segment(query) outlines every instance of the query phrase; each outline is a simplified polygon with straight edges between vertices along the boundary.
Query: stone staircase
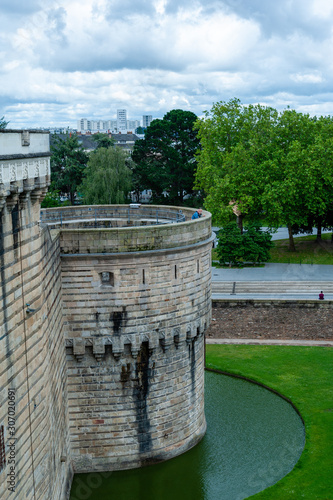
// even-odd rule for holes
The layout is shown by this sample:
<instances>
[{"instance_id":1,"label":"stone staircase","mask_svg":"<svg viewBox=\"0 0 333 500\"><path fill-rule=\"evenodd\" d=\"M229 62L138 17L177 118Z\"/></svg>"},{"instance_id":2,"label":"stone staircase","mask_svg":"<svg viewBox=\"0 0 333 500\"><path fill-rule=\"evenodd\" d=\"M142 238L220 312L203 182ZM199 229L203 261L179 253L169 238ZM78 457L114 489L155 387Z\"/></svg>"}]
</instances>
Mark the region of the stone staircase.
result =
<instances>
[{"instance_id":1,"label":"stone staircase","mask_svg":"<svg viewBox=\"0 0 333 500\"><path fill-rule=\"evenodd\" d=\"M239 281L235 282L229 281L212 281L212 293L215 294L293 294L307 294L317 296L320 291L323 290L325 294L333 294L333 282L313 281Z\"/></svg>"}]
</instances>

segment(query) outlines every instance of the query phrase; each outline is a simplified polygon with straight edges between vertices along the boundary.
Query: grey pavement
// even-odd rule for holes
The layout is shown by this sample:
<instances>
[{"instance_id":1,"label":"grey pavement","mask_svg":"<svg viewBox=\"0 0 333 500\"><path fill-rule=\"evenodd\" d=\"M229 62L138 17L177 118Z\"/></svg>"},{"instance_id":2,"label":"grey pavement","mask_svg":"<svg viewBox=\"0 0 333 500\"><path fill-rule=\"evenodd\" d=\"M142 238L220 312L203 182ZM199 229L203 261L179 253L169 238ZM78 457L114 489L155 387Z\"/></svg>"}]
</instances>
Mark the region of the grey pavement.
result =
<instances>
[{"instance_id":1,"label":"grey pavement","mask_svg":"<svg viewBox=\"0 0 333 500\"><path fill-rule=\"evenodd\" d=\"M325 284L333 283L333 266L328 265L282 264L267 263L264 267L236 269L234 268L228 269L212 268L212 281L215 282L266 282L269 289L269 282L317 282L313 287L318 288L315 292L306 293L300 285L300 290L293 289L290 293L280 293L267 290L263 293L239 293L234 294L228 293L212 293L212 299L226 299L230 300L245 299L298 300L317 300L319 292L323 290L325 296L325 300L333 300L333 293L325 293Z\"/></svg>"},{"instance_id":2,"label":"grey pavement","mask_svg":"<svg viewBox=\"0 0 333 500\"><path fill-rule=\"evenodd\" d=\"M333 266L329 265L293 264L285 264L267 263L262 267L248 267L240 269L236 268L226 269L212 267L212 280L215 281L324 281L333 282Z\"/></svg>"}]
</instances>

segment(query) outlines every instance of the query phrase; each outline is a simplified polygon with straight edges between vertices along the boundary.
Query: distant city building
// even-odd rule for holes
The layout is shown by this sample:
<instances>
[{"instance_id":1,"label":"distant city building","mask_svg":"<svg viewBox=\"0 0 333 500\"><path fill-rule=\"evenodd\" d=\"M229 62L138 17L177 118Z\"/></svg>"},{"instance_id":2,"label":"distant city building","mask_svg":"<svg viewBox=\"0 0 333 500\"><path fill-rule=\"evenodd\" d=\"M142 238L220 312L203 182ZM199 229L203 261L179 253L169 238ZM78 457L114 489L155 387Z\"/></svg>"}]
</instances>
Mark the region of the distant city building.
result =
<instances>
[{"instance_id":1,"label":"distant city building","mask_svg":"<svg viewBox=\"0 0 333 500\"><path fill-rule=\"evenodd\" d=\"M152 120L152 115L143 115L143 125L142 123L143 128L147 128L150 124Z\"/></svg>"},{"instance_id":2,"label":"distant city building","mask_svg":"<svg viewBox=\"0 0 333 500\"><path fill-rule=\"evenodd\" d=\"M127 130L130 131L134 132L140 125L140 121L138 120L127 120Z\"/></svg>"},{"instance_id":3,"label":"distant city building","mask_svg":"<svg viewBox=\"0 0 333 500\"><path fill-rule=\"evenodd\" d=\"M132 151L134 147L136 140L140 140L138 136L134 134L119 133L117 134L110 134L111 138L115 141L115 145L119 147L120 147L126 151Z\"/></svg>"},{"instance_id":4,"label":"distant city building","mask_svg":"<svg viewBox=\"0 0 333 500\"><path fill-rule=\"evenodd\" d=\"M83 118L77 120L77 131L84 134L87 133L106 132L118 133L135 132L135 130L142 126L139 120L127 120L127 109L117 109L117 119L109 120L94 120ZM143 115L143 120L142 125L143 129L147 128L150 124L152 120L152 115Z\"/></svg>"},{"instance_id":5,"label":"distant city building","mask_svg":"<svg viewBox=\"0 0 333 500\"><path fill-rule=\"evenodd\" d=\"M118 131L126 131L127 129L127 113L126 109L118 109L117 112L117 127Z\"/></svg>"},{"instance_id":6,"label":"distant city building","mask_svg":"<svg viewBox=\"0 0 333 500\"><path fill-rule=\"evenodd\" d=\"M91 131L91 121L86 119L87 118L81 118L81 119L77 121L77 130L80 131Z\"/></svg>"}]
</instances>

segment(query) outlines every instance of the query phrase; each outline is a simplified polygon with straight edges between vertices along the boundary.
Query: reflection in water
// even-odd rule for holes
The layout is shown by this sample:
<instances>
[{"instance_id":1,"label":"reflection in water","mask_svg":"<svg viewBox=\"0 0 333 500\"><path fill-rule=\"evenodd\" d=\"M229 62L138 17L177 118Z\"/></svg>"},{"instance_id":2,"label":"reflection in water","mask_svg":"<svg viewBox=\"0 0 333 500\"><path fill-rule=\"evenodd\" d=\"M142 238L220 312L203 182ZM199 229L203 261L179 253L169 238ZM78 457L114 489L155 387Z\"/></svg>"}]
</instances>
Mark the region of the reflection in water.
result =
<instances>
[{"instance_id":1,"label":"reflection in water","mask_svg":"<svg viewBox=\"0 0 333 500\"><path fill-rule=\"evenodd\" d=\"M109 473L75 474L70 500L241 500L275 483L291 470L299 458L304 446L305 440L304 428L300 418L289 403L266 389L246 381L206 371L205 380L205 410L207 422L207 433L201 442L187 453L163 463L138 469Z\"/></svg>"}]
</instances>

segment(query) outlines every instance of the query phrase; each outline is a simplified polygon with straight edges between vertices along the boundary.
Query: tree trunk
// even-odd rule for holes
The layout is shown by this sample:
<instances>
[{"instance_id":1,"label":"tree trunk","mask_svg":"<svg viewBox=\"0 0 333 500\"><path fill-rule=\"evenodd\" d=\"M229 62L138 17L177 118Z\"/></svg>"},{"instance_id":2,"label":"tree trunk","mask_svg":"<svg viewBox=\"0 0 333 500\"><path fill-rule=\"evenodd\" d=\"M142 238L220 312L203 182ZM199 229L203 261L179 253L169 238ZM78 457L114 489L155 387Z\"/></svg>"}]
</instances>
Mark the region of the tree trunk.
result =
<instances>
[{"instance_id":1,"label":"tree trunk","mask_svg":"<svg viewBox=\"0 0 333 500\"><path fill-rule=\"evenodd\" d=\"M292 227L290 226L288 226L289 242L289 251L295 252L296 250L295 246L294 239L292 232Z\"/></svg>"},{"instance_id":2,"label":"tree trunk","mask_svg":"<svg viewBox=\"0 0 333 500\"><path fill-rule=\"evenodd\" d=\"M319 241L322 239L322 227L321 222L322 221L318 222L317 227L317 233L316 240Z\"/></svg>"},{"instance_id":3,"label":"tree trunk","mask_svg":"<svg viewBox=\"0 0 333 500\"><path fill-rule=\"evenodd\" d=\"M244 216L241 215L237 216L237 225L240 230L241 234L243 234L243 217Z\"/></svg>"}]
</instances>

